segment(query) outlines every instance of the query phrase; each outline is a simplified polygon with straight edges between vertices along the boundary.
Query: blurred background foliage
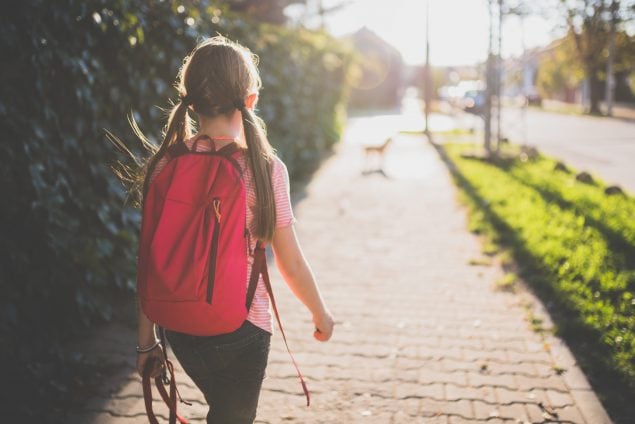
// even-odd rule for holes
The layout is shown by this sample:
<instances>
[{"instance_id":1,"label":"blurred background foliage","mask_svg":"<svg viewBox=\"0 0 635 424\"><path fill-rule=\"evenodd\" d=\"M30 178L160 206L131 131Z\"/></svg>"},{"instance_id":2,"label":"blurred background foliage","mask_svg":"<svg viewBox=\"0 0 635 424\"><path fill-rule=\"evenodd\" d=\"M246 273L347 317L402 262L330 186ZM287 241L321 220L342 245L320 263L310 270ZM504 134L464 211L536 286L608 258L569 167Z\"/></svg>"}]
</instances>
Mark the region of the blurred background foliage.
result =
<instances>
[{"instance_id":1,"label":"blurred background foliage","mask_svg":"<svg viewBox=\"0 0 635 424\"><path fill-rule=\"evenodd\" d=\"M584 81L588 77L584 62L580 58L580 54L576 46L572 31L543 49L538 59L538 69L536 77L536 83L539 94L544 98L557 98L574 103L576 90ZM632 102L635 98L630 87L635 87L635 83L630 85L627 77L632 74L635 67L635 36L627 34L624 30L615 34L615 46L616 50L614 68L616 82L615 99L619 102ZM593 66L599 69L597 73L598 77L595 83L600 85L600 89L605 89L607 53L599 53L591 56L594 60Z\"/></svg>"},{"instance_id":2,"label":"blurred background foliage","mask_svg":"<svg viewBox=\"0 0 635 424\"><path fill-rule=\"evenodd\" d=\"M268 123L270 140L286 163L293 178L311 172L318 160L340 137L354 56L348 46L322 32L282 26L276 11L290 1L246 2L219 2L203 0L186 0L179 2L140 0L59 0L54 2L27 0L5 8L0 19L1 67L0 108L4 138L0 146L0 183L4 202L1 211L0 330L2 363L9 364L7 387L17 388L3 402L26 395L30 403L58 404L69 388L68 377L83 359L81 354L69 355L63 345L89 326L111 319L122 308L133 309L139 212L127 198L128 194L110 168L123 158L105 138L105 129L119 137L137 154L143 154L126 118L131 113L152 141L161 136L165 107L177 96L172 86L182 60L202 37L220 33L249 47L259 56L263 85L258 113Z\"/></svg>"}]
</instances>

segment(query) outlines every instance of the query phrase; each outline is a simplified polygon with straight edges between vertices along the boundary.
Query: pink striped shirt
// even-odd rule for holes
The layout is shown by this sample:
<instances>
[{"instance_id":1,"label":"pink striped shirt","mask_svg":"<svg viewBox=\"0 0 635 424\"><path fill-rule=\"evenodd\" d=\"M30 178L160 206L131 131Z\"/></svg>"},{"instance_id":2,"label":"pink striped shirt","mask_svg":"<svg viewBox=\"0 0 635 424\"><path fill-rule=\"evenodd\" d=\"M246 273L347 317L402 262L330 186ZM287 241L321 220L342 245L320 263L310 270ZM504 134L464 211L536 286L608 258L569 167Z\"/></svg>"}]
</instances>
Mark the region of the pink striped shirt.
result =
<instances>
[{"instance_id":1,"label":"pink striped shirt","mask_svg":"<svg viewBox=\"0 0 635 424\"><path fill-rule=\"evenodd\" d=\"M276 212L276 228L281 228L291 225L295 222L290 200L290 193L288 171L283 161L274 155L272 170L272 181ZM269 297L261 275L258 282L254 297L247 319L252 323L272 334L272 318ZM254 251L257 241L253 235L254 231L254 217L253 213L256 203L256 197L253 176L244 155L237 160L242 169L245 180L247 207L246 218L250 244L250 252ZM200 138L196 146L196 151L212 151L211 140ZM151 182L158 175L167 163L167 158L163 157L157 164L151 176ZM248 257L247 284L250 276L253 262L253 256ZM189 148L192 148L193 138L185 141Z\"/></svg>"}]
</instances>

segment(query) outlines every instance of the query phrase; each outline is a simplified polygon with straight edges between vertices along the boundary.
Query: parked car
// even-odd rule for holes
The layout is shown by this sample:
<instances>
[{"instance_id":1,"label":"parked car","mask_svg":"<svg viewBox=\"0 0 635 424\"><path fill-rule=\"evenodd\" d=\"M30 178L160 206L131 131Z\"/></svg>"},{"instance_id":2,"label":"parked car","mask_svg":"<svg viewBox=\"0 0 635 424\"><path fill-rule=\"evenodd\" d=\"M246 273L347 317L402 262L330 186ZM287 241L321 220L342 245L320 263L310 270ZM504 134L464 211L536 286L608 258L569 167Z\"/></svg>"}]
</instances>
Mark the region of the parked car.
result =
<instances>
[{"instance_id":1,"label":"parked car","mask_svg":"<svg viewBox=\"0 0 635 424\"><path fill-rule=\"evenodd\" d=\"M530 93L532 94L528 94L525 96L527 104L530 105L537 106L541 106L542 104L542 99L540 95L536 93Z\"/></svg>"},{"instance_id":2,"label":"parked car","mask_svg":"<svg viewBox=\"0 0 635 424\"><path fill-rule=\"evenodd\" d=\"M485 100L485 90L470 90L465 92L461 102L462 108L465 112L480 115L484 112Z\"/></svg>"}]
</instances>

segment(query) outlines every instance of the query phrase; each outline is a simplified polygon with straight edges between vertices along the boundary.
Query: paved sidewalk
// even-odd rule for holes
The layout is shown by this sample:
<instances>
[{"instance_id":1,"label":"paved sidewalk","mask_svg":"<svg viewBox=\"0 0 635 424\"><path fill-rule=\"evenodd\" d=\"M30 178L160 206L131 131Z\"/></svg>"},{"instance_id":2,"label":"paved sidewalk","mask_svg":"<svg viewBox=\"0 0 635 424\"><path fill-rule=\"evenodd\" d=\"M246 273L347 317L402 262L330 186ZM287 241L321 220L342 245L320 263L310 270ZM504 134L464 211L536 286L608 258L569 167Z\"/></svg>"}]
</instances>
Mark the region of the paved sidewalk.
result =
<instances>
[{"instance_id":1,"label":"paved sidewalk","mask_svg":"<svg viewBox=\"0 0 635 424\"><path fill-rule=\"evenodd\" d=\"M257 423L364 423L561 422L599 424L610 422L567 349L559 340L533 332L527 319L528 308L549 327L550 323L539 302L524 290L515 294L496 290L494 281L504 274L498 265L470 265L470 261L482 259L479 241L466 230L466 213L456 200L456 192L442 161L422 137L400 135L387 153L386 178L378 174L362 176L363 158L359 145L345 142L317 173L295 209L300 240L338 323L332 341L322 344L312 339L310 315L290 293L272 266L273 280L289 340L312 393L312 406L306 409L300 385L278 333L274 338ZM134 332L113 327L96 348L126 364L102 391L72 416L71 423L146 423L139 379L134 375ZM195 403L191 407L180 405L181 412L192 422L203 422L207 407L189 379L181 371L177 378L182 395ZM154 409L166 413L158 401ZM560 376L554 367L566 369Z\"/></svg>"}]
</instances>

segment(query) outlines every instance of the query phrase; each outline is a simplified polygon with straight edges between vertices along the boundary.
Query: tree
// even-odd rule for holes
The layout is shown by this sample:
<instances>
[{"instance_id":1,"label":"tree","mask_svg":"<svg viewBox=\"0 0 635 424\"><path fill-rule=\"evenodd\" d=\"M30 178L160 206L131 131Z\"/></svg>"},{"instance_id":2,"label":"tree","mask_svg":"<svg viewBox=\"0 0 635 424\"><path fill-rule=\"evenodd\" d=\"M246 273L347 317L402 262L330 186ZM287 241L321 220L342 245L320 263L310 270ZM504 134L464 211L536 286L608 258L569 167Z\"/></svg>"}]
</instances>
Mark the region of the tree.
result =
<instances>
[{"instance_id":1,"label":"tree","mask_svg":"<svg viewBox=\"0 0 635 424\"><path fill-rule=\"evenodd\" d=\"M564 37L551 43L540 56L536 84L541 96L547 98L554 98L565 101L573 101L573 94L576 87L583 81L585 74L580 62L577 57L575 43L571 34L569 34Z\"/></svg>"},{"instance_id":2,"label":"tree","mask_svg":"<svg viewBox=\"0 0 635 424\"><path fill-rule=\"evenodd\" d=\"M589 84L589 114L600 114L600 102L602 98L602 86L600 82L605 68L605 54L609 41L611 21L619 23L627 21L632 18L634 11L633 1L605 0L559 0L565 16L569 34L573 39L578 59L582 66L586 78Z\"/></svg>"},{"instance_id":3,"label":"tree","mask_svg":"<svg viewBox=\"0 0 635 424\"><path fill-rule=\"evenodd\" d=\"M601 57L608 40L605 22L603 16L607 8L606 0L577 0L573 1L561 0L565 6L567 23L570 33L574 41L577 55L583 67L589 86L589 114L600 114L599 104L602 94L599 82L599 74L603 69Z\"/></svg>"},{"instance_id":4,"label":"tree","mask_svg":"<svg viewBox=\"0 0 635 424\"><path fill-rule=\"evenodd\" d=\"M284 9L291 4L306 3L306 0L232 0L227 2L230 10L243 13L254 18L255 20L280 25L286 23L287 19L284 13Z\"/></svg>"}]
</instances>

